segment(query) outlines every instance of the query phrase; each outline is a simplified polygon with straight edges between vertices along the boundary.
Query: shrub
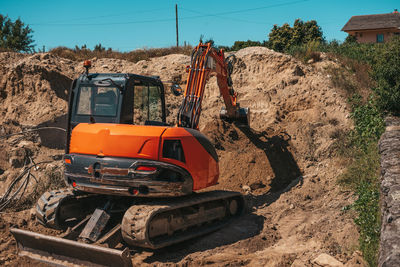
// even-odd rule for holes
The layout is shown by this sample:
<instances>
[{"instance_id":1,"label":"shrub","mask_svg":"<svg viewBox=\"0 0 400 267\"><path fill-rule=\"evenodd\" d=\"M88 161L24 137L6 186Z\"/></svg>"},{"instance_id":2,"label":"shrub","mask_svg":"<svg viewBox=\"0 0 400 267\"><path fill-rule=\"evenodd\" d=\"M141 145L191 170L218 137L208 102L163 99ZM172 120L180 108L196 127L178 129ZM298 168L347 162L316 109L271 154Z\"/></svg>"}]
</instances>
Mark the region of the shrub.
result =
<instances>
[{"instance_id":1,"label":"shrub","mask_svg":"<svg viewBox=\"0 0 400 267\"><path fill-rule=\"evenodd\" d=\"M288 51L291 47L303 45L309 43L313 41L320 42L324 42L323 33L321 28L315 20L304 22L300 19L296 19L292 28L287 22L280 27L275 24L269 34L269 41L268 46L272 49L279 52Z\"/></svg>"},{"instance_id":2,"label":"shrub","mask_svg":"<svg viewBox=\"0 0 400 267\"><path fill-rule=\"evenodd\" d=\"M24 24L19 18L13 23L7 16L0 15L0 49L4 51L10 50L18 52L22 51L23 52L29 52L33 51L34 46L31 33L32 35L33 30Z\"/></svg>"},{"instance_id":3,"label":"shrub","mask_svg":"<svg viewBox=\"0 0 400 267\"><path fill-rule=\"evenodd\" d=\"M365 104L362 104L362 99L360 95L356 95L351 99L352 107L352 111L351 115L354 120L355 127L354 130L356 136L355 140L359 146L359 147L364 148L368 143L378 141L381 135L384 131L384 121L383 116L379 109L375 103L373 96L371 96Z\"/></svg>"},{"instance_id":4,"label":"shrub","mask_svg":"<svg viewBox=\"0 0 400 267\"><path fill-rule=\"evenodd\" d=\"M128 61L135 62L142 60L147 60L150 58L163 56L171 54L183 54L190 55L192 48L191 46L180 47L158 48L152 48L148 49L146 48L134 50L130 52L123 52L115 51L111 49L105 49L99 44L95 50L88 49L85 45L80 48L77 45L74 50L66 47L58 47L50 50L49 52L60 57L66 58L78 61L84 60L96 57L99 58L112 58L128 60Z\"/></svg>"},{"instance_id":5,"label":"shrub","mask_svg":"<svg viewBox=\"0 0 400 267\"><path fill-rule=\"evenodd\" d=\"M372 184L367 182L362 182L357 189L357 193L358 197L354 204L354 209L358 212L359 216L355 219L355 223L359 226L360 230L360 238L359 236L360 247L363 252L365 260L372 266L375 266L377 262L379 245L380 229L381 221L380 223L379 200L379 188L376 184ZM377 178L374 180L378 180Z\"/></svg>"},{"instance_id":6,"label":"shrub","mask_svg":"<svg viewBox=\"0 0 400 267\"><path fill-rule=\"evenodd\" d=\"M258 41L254 41L249 40L245 41L235 41L232 47L229 48L229 51L236 51L247 47L258 46L262 46L262 43Z\"/></svg>"},{"instance_id":7,"label":"shrub","mask_svg":"<svg viewBox=\"0 0 400 267\"><path fill-rule=\"evenodd\" d=\"M311 59L315 62L319 61L321 60L320 43L319 41L313 41L306 43L308 44L298 45L290 47L287 53L292 55L293 56L306 62Z\"/></svg>"},{"instance_id":8,"label":"shrub","mask_svg":"<svg viewBox=\"0 0 400 267\"><path fill-rule=\"evenodd\" d=\"M357 199L351 207L358 213L354 221L359 228L360 237L359 242L360 249L363 253L364 259L372 266L376 266L379 245L380 223L379 200L379 166L378 141L384 130L384 124L382 108L377 104L380 98L370 89L379 82L371 80L371 67L376 69L374 65L377 60L376 56L384 46L377 44L362 44L347 42L340 44L330 42L319 47L339 62L338 67L328 69L332 77L332 83L336 86L343 88L347 93L352 109L351 116L354 122L354 128L346 138L342 139L338 138L341 143L336 146L349 163L345 172L339 177L338 181L342 186L351 188L355 193Z\"/></svg>"},{"instance_id":9,"label":"shrub","mask_svg":"<svg viewBox=\"0 0 400 267\"><path fill-rule=\"evenodd\" d=\"M378 104L382 109L396 114L400 114L400 38L396 37L398 38L394 38L389 42L384 44L382 48L376 52L375 63L372 67L373 71L373 76L377 83L375 90L378 96Z\"/></svg>"}]
</instances>

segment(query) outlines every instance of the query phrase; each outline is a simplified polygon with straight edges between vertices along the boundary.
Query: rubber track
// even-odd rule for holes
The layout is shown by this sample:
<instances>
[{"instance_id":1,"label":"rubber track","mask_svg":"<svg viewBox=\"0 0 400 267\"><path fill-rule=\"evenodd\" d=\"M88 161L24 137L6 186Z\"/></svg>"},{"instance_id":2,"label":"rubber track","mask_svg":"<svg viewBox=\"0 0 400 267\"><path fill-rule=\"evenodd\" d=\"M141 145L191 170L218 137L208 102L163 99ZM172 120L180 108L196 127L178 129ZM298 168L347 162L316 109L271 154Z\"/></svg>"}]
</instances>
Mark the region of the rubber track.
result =
<instances>
[{"instance_id":1,"label":"rubber track","mask_svg":"<svg viewBox=\"0 0 400 267\"><path fill-rule=\"evenodd\" d=\"M242 200L240 210L237 215L241 214L244 209L244 200L241 194L237 192L223 191L211 191L213 192L208 192L196 194L187 197L176 199L168 199L168 205L163 202L154 202L141 205L135 205L130 207L126 212L123 218L121 228L122 235L125 241L130 245L154 249L160 248L184 241L216 230L224 226L230 222L231 217L219 222L209 225L204 226L194 231L186 231L178 237L173 235L165 241L155 243L148 239L148 228L153 217L157 214L178 209L206 203L211 201L235 198Z\"/></svg>"},{"instance_id":2,"label":"rubber track","mask_svg":"<svg viewBox=\"0 0 400 267\"><path fill-rule=\"evenodd\" d=\"M72 190L67 188L68 189L62 189L46 192L40 197L37 203L36 208L36 217L39 222L45 226L57 229L60 229L60 225L58 223L56 214L61 202L66 199L74 197L75 195Z\"/></svg>"}]
</instances>

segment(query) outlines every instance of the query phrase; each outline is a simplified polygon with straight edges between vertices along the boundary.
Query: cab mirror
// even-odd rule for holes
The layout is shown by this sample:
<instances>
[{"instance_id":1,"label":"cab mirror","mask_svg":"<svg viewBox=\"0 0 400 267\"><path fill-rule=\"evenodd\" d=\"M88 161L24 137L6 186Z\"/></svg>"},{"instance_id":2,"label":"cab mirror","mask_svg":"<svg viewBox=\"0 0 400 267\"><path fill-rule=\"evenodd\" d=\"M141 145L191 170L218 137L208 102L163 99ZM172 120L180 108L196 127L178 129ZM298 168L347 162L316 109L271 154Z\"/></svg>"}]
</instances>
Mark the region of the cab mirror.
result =
<instances>
[{"instance_id":1,"label":"cab mirror","mask_svg":"<svg viewBox=\"0 0 400 267\"><path fill-rule=\"evenodd\" d=\"M175 83L171 85L171 89L172 93L176 96L178 96L182 95L183 91L181 87L177 84L175 84Z\"/></svg>"}]
</instances>

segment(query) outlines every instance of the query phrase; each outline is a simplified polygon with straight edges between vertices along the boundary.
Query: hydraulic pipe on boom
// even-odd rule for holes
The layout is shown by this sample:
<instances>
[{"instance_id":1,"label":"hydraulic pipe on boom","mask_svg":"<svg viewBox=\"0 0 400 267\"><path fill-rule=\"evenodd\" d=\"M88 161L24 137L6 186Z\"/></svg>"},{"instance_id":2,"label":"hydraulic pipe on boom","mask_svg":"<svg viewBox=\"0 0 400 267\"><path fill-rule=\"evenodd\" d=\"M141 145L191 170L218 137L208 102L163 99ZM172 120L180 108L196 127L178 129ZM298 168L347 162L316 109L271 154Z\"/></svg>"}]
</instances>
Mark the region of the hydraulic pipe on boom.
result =
<instances>
[{"instance_id":1,"label":"hydraulic pipe on boom","mask_svg":"<svg viewBox=\"0 0 400 267\"><path fill-rule=\"evenodd\" d=\"M249 124L249 114L250 112L248 108L241 108L237 100L237 93L233 90L231 75L233 68L230 57L225 58L223 49L218 50L209 43L205 44L200 43L193 51L191 57L191 65L187 66L188 78L184 94L184 98L178 113L178 126L183 127L198 129L199 120L201 112L201 106L206 84L211 74L216 72L217 78L217 82L219 89L224 101L225 107L221 110L220 117L224 119L239 121L247 125Z\"/></svg>"}]
</instances>

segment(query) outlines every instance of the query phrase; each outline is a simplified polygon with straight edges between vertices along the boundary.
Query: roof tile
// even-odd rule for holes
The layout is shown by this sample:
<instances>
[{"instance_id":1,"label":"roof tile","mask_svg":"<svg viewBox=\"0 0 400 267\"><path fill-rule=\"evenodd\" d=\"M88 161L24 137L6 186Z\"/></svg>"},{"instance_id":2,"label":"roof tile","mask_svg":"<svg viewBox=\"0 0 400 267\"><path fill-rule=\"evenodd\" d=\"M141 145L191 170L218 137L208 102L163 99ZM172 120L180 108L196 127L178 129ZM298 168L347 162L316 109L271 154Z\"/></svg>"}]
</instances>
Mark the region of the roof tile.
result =
<instances>
[{"instance_id":1,"label":"roof tile","mask_svg":"<svg viewBox=\"0 0 400 267\"><path fill-rule=\"evenodd\" d=\"M355 16L351 17L349 21L345 25L342 29L342 31L365 30L373 29L394 28L400 28L400 13L387 13L385 14L367 15Z\"/></svg>"}]
</instances>

